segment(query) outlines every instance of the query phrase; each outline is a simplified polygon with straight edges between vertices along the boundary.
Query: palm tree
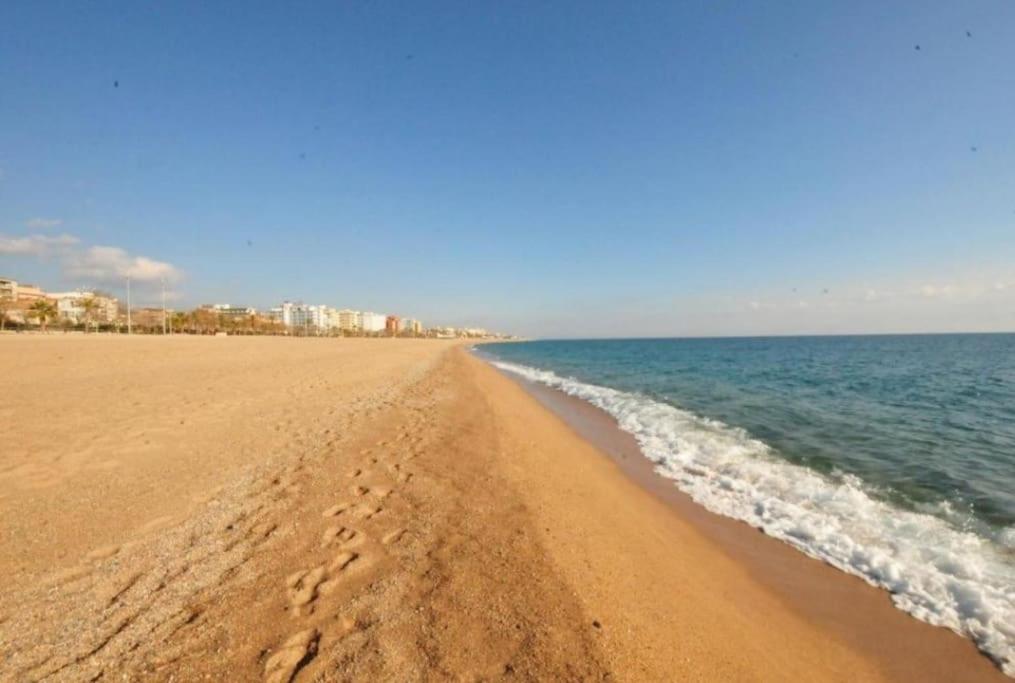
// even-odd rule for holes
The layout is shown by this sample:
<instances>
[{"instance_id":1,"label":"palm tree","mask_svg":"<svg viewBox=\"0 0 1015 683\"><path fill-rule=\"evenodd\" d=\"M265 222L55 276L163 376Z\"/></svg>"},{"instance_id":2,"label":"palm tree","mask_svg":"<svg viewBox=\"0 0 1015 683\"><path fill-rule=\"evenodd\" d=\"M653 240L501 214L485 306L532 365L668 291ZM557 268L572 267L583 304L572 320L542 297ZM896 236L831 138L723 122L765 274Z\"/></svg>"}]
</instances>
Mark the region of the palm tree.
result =
<instances>
[{"instance_id":1,"label":"palm tree","mask_svg":"<svg viewBox=\"0 0 1015 683\"><path fill-rule=\"evenodd\" d=\"M0 332L4 331L7 318L7 311L13 307L13 298L5 295L0 295Z\"/></svg>"},{"instance_id":2,"label":"palm tree","mask_svg":"<svg viewBox=\"0 0 1015 683\"><path fill-rule=\"evenodd\" d=\"M85 326L85 332L88 333L88 328L92 321L93 314L98 308L98 302L93 296L89 296L80 300L79 305L83 311Z\"/></svg>"},{"instance_id":3,"label":"palm tree","mask_svg":"<svg viewBox=\"0 0 1015 683\"><path fill-rule=\"evenodd\" d=\"M57 309L55 304L52 300L46 299L38 299L31 305L29 309L35 318L39 320L42 332L47 331L47 326L49 319L56 317L57 313Z\"/></svg>"},{"instance_id":4,"label":"palm tree","mask_svg":"<svg viewBox=\"0 0 1015 683\"><path fill-rule=\"evenodd\" d=\"M183 312L174 312L171 317L171 330L175 330L180 333L186 332L186 327L188 319L188 315Z\"/></svg>"}]
</instances>

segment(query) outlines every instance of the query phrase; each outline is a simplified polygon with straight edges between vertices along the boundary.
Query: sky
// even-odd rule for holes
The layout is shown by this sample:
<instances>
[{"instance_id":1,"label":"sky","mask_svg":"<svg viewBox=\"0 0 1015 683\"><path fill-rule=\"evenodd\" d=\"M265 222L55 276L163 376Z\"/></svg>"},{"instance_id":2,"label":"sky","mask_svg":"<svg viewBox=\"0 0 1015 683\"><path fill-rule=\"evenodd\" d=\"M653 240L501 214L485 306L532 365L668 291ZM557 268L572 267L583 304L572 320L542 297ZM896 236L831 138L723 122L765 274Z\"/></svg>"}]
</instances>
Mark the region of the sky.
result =
<instances>
[{"instance_id":1,"label":"sky","mask_svg":"<svg viewBox=\"0 0 1015 683\"><path fill-rule=\"evenodd\" d=\"M98 287L123 297L125 277L131 275L136 305L155 304L165 280L172 307L222 302L263 308L294 300L418 317L427 324L474 325L532 337L689 336L1015 330L1015 1L809 2L351 2L85 3L11 0L0 4L0 275L58 290Z\"/></svg>"}]
</instances>

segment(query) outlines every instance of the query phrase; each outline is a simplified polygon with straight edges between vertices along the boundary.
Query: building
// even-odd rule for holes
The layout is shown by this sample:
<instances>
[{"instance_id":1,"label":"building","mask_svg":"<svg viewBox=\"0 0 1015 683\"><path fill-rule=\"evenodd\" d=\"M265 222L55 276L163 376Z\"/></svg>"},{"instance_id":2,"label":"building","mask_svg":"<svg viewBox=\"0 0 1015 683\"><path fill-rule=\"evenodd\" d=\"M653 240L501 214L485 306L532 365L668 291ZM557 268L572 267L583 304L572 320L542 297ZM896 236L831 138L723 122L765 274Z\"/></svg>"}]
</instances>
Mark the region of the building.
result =
<instances>
[{"instance_id":1,"label":"building","mask_svg":"<svg viewBox=\"0 0 1015 683\"><path fill-rule=\"evenodd\" d=\"M308 305L301 302L283 302L282 306L270 309L269 318L280 322L287 327L298 329L321 331L332 330L338 317L333 309L325 305Z\"/></svg>"},{"instance_id":2,"label":"building","mask_svg":"<svg viewBox=\"0 0 1015 683\"><path fill-rule=\"evenodd\" d=\"M280 307L271 310L273 317L277 310L278 315L277 319L287 327L292 327L298 324L301 325L305 324L305 313L303 304L285 301Z\"/></svg>"},{"instance_id":3,"label":"building","mask_svg":"<svg viewBox=\"0 0 1015 683\"><path fill-rule=\"evenodd\" d=\"M361 330L362 320L362 315L360 312L348 309L342 309L337 311L338 321L338 328L344 332L354 332Z\"/></svg>"},{"instance_id":4,"label":"building","mask_svg":"<svg viewBox=\"0 0 1015 683\"><path fill-rule=\"evenodd\" d=\"M402 318L400 325L400 332L407 335L416 336L421 336L423 333L423 327L422 322L416 319L408 318Z\"/></svg>"},{"instance_id":5,"label":"building","mask_svg":"<svg viewBox=\"0 0 1015 683\"><path fill-rule=\"evenodd\" d=\"M341 329L341 318L339 310L329 307L327 312L328 314L328 329L337 331Z\"/></svg>"},{"instance_id":6,"label":"building","mask_svg":"<svg viewBox=\"0 0 1015 683\"><path fill-rule=\"evenodd\" d=\"M17 297L17 289L18 285L17 281L0 277L0 300L12 301L16 301Z\"/></svg>"},{"instance_id":7,"label":"building","mask_svg":"<svg viewBox=\"0 0 1015 683\"><path fill-rule=\"evenodd\" d=\"M360 329L367 333L384 332L386 324L386 317L382 314L371 312L363 312Z\"/></svg>"},{"instance_id":8,"label":"building","mask_svg":"<svg viewBox=\"0 0 1015 683\"><path fill-rule=\"evenodd\" d=\"M119 313L119 304L117 299L90 291L78 290L78 291L51 293L49 297L56 300L58 313L60 317L77 324L86 322L86 310L83 302L90 299L94 302L89 321L94 324L107 323L112 323L116 321Z\"/></svg>"},{"instance_id":9,"label":"building","mask_svg":"<svg viewBox=\"0 0 1015 683\"><path fill-rule=\"evenodd\" d=\"M218 314L228 319L246 319L257 314L256 309L249 307L233 306L229 304L214 304L209 306L204 306L214 311Z\"/></svg>"},{"instance_id":10,"label":"building","mask_svg":"<svg viewBox=\"0 0 1015 683\"><path fill-rule=\"evenodd\" d=\"M47 294L39 288L30 284L20 284L12 279L0 278L0 297L29 307L34 301L47 298Z\"/></svg>"},{"instance_id":11,"label":"building","mask_svg":"<svg viewBox=\"0 0 1015 683\"><path fill-rule=\"evenodd\" d=\"M331 329L332 315L332 310L329 306L323 305L308 306L308 313L311 326L319 330L326 331Z\"/></svg>"},{"instance_id":12,"label":"building","mask_svg":"<svg viewBox=\"0 0 1015 683\"><path fill-rule=\"evenodd\" d=\"M400 319L398 316L388 315L385 321L385 332L390 336L397 336L400 331Z\"/></svg>"}]
</instances>

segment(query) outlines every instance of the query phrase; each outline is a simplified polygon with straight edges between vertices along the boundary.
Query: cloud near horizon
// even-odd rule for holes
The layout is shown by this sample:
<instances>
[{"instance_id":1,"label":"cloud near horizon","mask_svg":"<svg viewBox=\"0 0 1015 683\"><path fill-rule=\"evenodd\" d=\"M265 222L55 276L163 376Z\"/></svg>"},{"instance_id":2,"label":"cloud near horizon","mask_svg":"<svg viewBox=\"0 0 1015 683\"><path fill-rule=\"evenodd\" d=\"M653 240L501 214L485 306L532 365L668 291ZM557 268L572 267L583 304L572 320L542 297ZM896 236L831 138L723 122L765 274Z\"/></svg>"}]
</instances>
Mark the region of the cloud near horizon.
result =
<instances>
[{"instance_id":1,"label":"cloud near horizon","mask_svg":"<svg viewBox=\"0 0 1015 683\"><path fill-rule=\"evenodd\" d=\"M172 264L141 255L133 255L120 247L100 245L82 248L78 237L68 234L55 236L35 234L20 236L11 236L0 234L0 255L23 256L45 259L52 257L59 257L62 274L70 280L86 280L90 284L104 284L111 285L121 283L128 277L134 282L141 285L161 282L176 283L183 279L183 272Z\"/></svg>"},{"instance_id":2,"label":"cloud near horizon","mask_svg":"<svg viewBox=\"0 0 1015 683\"><path fill-rule=\"evenodd\" d=\"M132 256L122 248L110 246L93 246L70 256L65 263L65 273L71 277L88 279L96 282L109 283L119 282L127 278L140 283L161 281L176 282L182 278L182 272L171 264L142 256Z\"/></svg>"}]
</instances>

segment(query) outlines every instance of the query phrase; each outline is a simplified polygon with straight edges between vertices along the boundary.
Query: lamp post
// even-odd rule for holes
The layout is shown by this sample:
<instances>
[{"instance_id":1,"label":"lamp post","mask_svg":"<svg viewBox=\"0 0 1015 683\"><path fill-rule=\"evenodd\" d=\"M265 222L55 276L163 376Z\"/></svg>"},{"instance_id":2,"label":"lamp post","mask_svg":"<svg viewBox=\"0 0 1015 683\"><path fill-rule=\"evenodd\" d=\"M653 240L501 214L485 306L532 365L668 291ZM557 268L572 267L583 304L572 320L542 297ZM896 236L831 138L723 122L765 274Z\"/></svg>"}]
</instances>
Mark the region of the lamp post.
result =
<instances>
[{"instance_id":1,"label":"lamp post","mask_svg":"<svg viewBox=\"0 0 1015 683\"><path fill-rule=\"evenodd\" d=\"M161 280L162 290L162 329L163 335L167 335L167 322L166 301L165 280L164 276Z\"/></svg>"},{"instance_id":2,"label":"lamp post","mask_svg":"<svg viewBox=\"0 0 1015 683\"><path fill-rule=\"evenodd\" d=\"M132 334L131 302L130 276L128 274L126 277L127 295L127 315L128 335Z\"/></svg>"}]
</instances>

